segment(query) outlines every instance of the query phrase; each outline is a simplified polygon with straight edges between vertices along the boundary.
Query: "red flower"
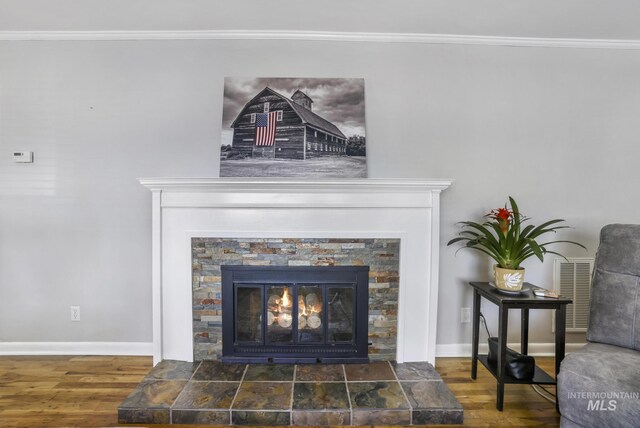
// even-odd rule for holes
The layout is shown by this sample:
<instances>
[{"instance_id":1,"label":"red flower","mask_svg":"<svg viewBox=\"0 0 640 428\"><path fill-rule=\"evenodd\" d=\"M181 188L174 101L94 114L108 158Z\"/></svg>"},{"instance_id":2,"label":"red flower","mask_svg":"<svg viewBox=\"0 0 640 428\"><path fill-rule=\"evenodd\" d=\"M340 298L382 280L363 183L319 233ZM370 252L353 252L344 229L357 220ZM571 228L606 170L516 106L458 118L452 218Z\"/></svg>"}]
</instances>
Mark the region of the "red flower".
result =
<instances>
[{"instance_id":1,"label":"red flower","mask_svg":"<svg viewBox=\"0 0 640 428\"><path fill-rule=\"evenodd\" d=\"M486 215L486 216L495 220L496 220L504 235L506 233L509 227L510 222L513 217L513 211L509 210L506 208L493 209L489 214Z\"/></svg>"}]
</instances>

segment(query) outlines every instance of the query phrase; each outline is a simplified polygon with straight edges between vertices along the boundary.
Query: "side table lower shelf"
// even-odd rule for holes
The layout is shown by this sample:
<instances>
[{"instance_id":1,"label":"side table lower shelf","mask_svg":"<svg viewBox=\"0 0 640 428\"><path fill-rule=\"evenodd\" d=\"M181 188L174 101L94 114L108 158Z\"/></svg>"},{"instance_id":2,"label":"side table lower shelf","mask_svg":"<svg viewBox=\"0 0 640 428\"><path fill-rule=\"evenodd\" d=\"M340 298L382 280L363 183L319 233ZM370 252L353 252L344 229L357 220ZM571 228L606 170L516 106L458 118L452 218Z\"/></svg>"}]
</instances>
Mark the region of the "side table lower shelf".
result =
<instances>
[{"instance_id":1,"label":"side table lower shelf","mask_svg":"<svg viewBox=\"0 0 640 428\"><path fill-rule=\"evenodd\" d=\"M529 380L521 380L514 378L506 373L504 375L504 384L533 384L552 385L556 385L556 381L552 377L539 367L536 365L533 379ZM497 374L496 367L488 362L488 355L478 355L478 359L489 372L497 379Z\"/></svg>"}]
</instances>

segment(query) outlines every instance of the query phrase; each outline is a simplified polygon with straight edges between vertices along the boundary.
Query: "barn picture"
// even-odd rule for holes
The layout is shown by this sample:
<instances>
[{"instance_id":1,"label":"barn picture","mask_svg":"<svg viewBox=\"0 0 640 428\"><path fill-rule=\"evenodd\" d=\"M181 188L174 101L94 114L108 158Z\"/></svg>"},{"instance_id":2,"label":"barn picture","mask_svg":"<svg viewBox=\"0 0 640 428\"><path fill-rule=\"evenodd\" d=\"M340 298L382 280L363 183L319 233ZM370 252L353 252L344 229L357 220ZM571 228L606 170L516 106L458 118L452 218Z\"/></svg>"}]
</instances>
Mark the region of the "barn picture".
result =
<instances>
[{"instance_id":1,"label":"barn picture","mask_svg":"<svg viewBox=\"0 0 640 428\"><path fill-rule=\"evenodd\" d=\"M238 85L239 90L243 90L244 99L225 81L225 109L227 132L226 137L224 131L225 125L223 116L223 140L221 154L221 176L244 176L242 170L250 170L247 176L270 175L268 169L276 169L275 175L306 175L315 176L313 169L327 171L330 176L363 176L363 172L348 171L354 167L367 173L364 146L364 87L361 79L293 79L275 78L252 81L254 92L248 93L246 84ZM283 161L304 161L303 165L292 162L284 168ZM235 110L231 116L230 109Z\"/></svg>"},{"instance_id":2,"label":"barn picture","mask_svg":"<svg viewBox=\"0 0 640 428\"><path fill-rule=\"evenodd\" d=\"M266 86L245 106L231 126L234 130L232 146L242 153L252 158L259 157L293 159L304 159L315 156L326 155L340 156L346 154L346 137L337 126L313 112L313 99L298 89L289 99Z\"/></svg>"}]
</instances>

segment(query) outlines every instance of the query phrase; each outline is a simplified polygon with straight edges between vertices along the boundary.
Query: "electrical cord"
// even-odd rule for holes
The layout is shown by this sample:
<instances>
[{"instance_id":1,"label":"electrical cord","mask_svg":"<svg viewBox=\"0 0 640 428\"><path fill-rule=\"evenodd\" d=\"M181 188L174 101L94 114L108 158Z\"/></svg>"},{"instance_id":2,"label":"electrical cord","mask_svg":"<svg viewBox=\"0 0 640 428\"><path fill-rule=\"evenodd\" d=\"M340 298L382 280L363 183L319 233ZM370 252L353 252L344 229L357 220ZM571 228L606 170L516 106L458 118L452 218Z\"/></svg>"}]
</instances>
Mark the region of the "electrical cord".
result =
<instances>
[{"instance_id":1,"label":"electrical cord","mask_svg":"<svg viewBox=\"0 0 640 428\"><path fill-rule=\"evenodd\" d=\"M491 337L488 327L484 316L480 311L479 316L487 333L488 337Z\"/></svg>"},{"instance_id":2,"label":"electrical cord","mask_svg":"<svg viewBox=\"0 0 640 428\"><path fill-rule=\"evenodd\" d=\"M541 385L535 385L537 386L546 392L546 393L555 398L556 396L557 395L551 392Z\"/></svg>"},{"instance_id":3,"label":"electrical cord","mask_svg":"<svg viewBox=\"0 0 640 428\"><path fill-rule=\"evenodd\" d=\"M536 393L546 400L550 402L555 404L556 402L556 395L552 393L545 388L540 385L532 384L531 385L531 386Z\"/></svg>"}]
</instances>

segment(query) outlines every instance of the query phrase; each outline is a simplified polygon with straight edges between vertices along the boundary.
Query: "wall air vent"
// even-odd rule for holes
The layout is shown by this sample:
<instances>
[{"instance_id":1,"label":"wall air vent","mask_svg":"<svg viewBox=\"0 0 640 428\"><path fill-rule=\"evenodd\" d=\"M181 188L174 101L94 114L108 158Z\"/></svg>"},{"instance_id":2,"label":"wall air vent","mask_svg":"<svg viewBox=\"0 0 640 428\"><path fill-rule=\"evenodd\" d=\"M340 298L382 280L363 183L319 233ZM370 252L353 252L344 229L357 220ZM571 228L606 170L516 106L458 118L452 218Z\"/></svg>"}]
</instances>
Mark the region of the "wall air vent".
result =
<instances>
[{"instance_id":1,"label":"wall air vent","mask_svg":"<svg viewBox=\"0 0 640 428\"><path fill-rule=\"evenodd\" d=\"M554 290L564 296L572 299L574 303L567 306L566 323L566 332L586 332L588 326L590 294L594 262L594 258L575 258L566 260L558 257L554 262L554 278L553 280ZM555 321L553 321L553 330L555 331ZM552 316L553 320L556 318Z\"/></svg>"}]
</instances>

